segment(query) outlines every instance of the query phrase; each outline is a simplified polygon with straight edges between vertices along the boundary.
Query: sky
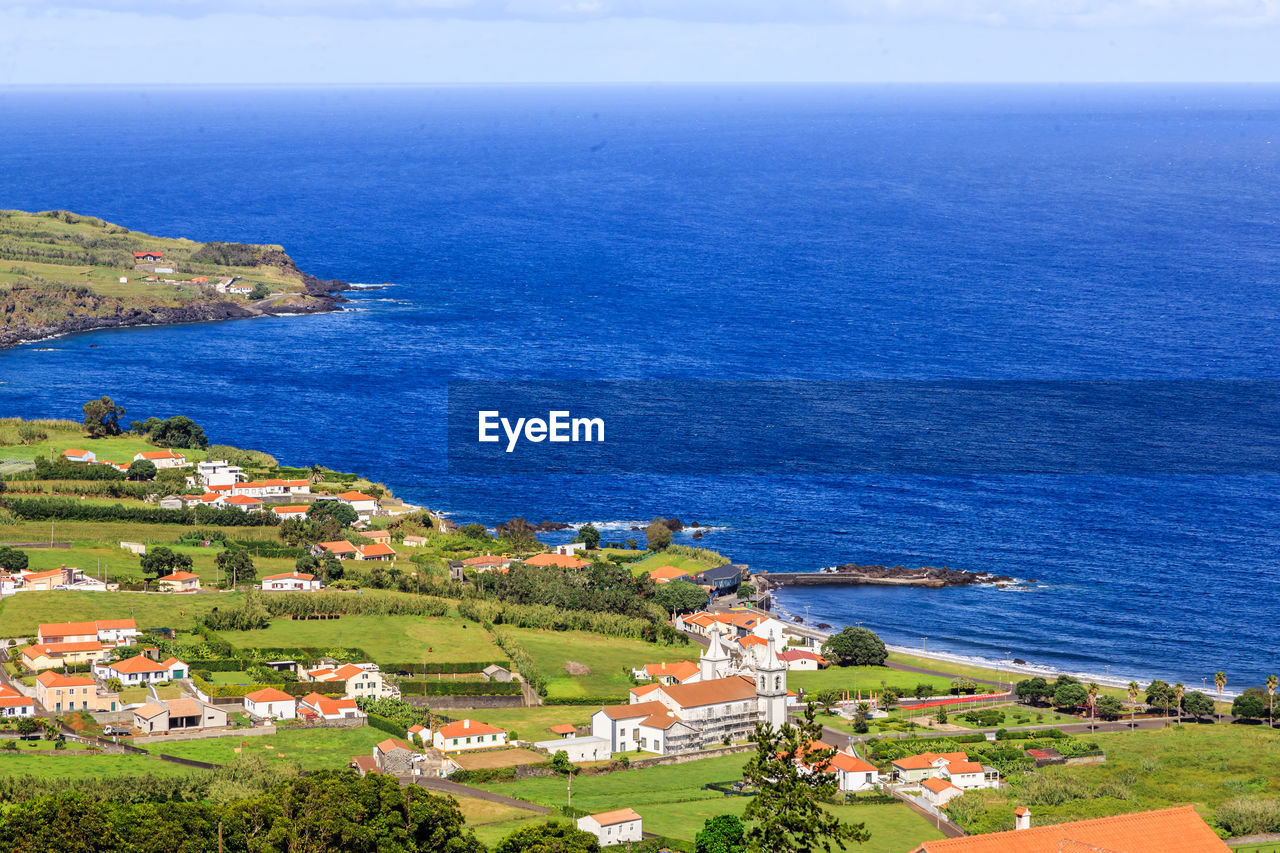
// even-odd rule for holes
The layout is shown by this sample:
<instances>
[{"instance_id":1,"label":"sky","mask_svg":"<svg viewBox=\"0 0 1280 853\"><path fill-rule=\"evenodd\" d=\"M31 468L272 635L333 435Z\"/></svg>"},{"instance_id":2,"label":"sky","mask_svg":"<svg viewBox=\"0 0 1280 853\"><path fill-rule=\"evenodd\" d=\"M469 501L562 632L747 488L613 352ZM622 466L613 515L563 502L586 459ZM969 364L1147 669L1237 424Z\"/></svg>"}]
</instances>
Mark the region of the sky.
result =
<instances>
[{"instance_id":1,"label":"sky","mask_svg":"<svg viewBox=\"0 0 1280 853\"><path fill-rule=\"evenodd\" d=\"M59 85L308 85L345 84L791 82L910 83L1179 82L1280 82L1280 0L258 0L0 0L0 86Z\"/></svg>"}]
</instances>

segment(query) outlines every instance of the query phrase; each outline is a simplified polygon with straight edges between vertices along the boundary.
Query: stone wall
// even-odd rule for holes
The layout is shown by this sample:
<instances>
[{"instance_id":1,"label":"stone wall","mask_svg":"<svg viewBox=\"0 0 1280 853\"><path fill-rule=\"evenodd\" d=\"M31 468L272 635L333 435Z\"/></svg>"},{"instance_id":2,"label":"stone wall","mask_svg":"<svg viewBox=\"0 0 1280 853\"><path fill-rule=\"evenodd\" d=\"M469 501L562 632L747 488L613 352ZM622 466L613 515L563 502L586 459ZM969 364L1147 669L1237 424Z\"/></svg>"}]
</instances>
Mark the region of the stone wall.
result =
<instances>
[{"instance_id":1,"label":"stone wall","mask_svg":"<svg viewBox=\"0 0 1280 853\"><path fill-rule=\"evenodd\" d=\"M417 707L427 707L434 711L476 710L525 707L523 696L407 696L403 698Z\"/></svg>"},{"instance_id":2,"label":"stone wall","mask_svg":"<svg viewBox=\"0 0 1280 853\"><path fill-rule=\"evenodd\" d=\"M133 743L138 746L168 742L194 740L214 738L230 738L269 735L274 735L277 731L277 727L268 725L237 729L225 728L208 729L170 734L137 737L133 739Z\"/></svg>"}]
</instances>

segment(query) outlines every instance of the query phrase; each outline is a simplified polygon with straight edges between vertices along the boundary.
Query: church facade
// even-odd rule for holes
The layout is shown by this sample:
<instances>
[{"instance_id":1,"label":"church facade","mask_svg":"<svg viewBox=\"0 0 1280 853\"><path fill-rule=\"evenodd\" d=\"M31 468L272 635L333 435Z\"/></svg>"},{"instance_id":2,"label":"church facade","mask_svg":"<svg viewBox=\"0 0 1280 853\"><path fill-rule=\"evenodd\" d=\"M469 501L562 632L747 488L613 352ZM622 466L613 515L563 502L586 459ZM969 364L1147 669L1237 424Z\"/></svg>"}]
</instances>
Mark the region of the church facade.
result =
<instances>
[{"instance_id":1,"label":"church facade","mask_svg":"<svg viewBox=\"0 0 1280 853\"><path fill-rule=\"evenodd\" d=\"M631 688L629 704L603 707L592 716L592 736L608 739L613 752L644 751L662 755L693 751L747 738L761 722L778 727L787 719L786 664L779 660L772 640L750 655L733 660L718 635L713 635L699 662L699 678L693 682L666 684L655 682Z\"/></svg>"}]
</instances>

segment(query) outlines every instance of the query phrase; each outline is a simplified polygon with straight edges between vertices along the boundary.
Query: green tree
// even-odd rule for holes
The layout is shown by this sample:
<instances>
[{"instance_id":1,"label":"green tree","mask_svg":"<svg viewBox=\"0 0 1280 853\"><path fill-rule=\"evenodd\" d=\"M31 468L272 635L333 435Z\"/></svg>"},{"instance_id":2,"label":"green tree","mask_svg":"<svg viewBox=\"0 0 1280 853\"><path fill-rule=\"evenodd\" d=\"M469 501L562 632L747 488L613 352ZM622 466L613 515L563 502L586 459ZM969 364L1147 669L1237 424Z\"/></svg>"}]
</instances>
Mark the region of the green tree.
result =
<instances>
[{"instance_id":1,"label":"green tree","mask_svg":"<svg viewBox=\"0 0 1280 853\"><path fill-rule=\"evenodd\" d=\"M1156 678L1147 686L1145 700L1148 705L1155 709L1162 709L1167 717L1170 709L1174 702L1174 695L1173 688L1165 681Z\"/></svg>"},{"instance_id":2,"label":"green tree","mask_svg":"<svg viewBox=\"0 0 1280 853\"><path fill-rule=\"evenodd\" d=\"M706 606L708 602L708 594L703 588L689 581L681 580L675 580L662 584L656 584L653 599L667 613L685 613L698 610Z\"/></svg>"},{"instance_id":3,"label":"green tree","mask_svg":"<svg viewBox=\"0 0 1280 853\"><path fill-rule=\"evenodd\" d=\"M486 528L483 524L475 523L468 523L457 528L457 533L468 539L487 544L493 541Z\"/></svg>"},{"instance_id":4,"label":"green tree","mask_svg":"<svg viewBox=\"0 0 1280 853\"><path fill-rule=\"evenodd\" d=\"M704 827L695 836L695 853L746 853L747 849L744 824L737 815L727 814L708 818L704 823Z\"/></svg>"},{"instance_id":5,"label":"green tree","mask_svg":"<svg viewBox=\"0 0 1280 853\"><path fill-rule=\"evenodd\" d=\"M148 481L154 479L157 474L157 469L154 463L146 459L133 461L130 465L126 475L127 479L134 481Z\"/></svg>"},{"instance_id":6,"label":"green tree","mask_svg":"<svg viewBox=\"0 0 1280 853\"><path fill-rule=\"evenodd\" d=\"M9 546L0 546L0 568L12 572L20 572L27 569L29 564L29 559L27 554L21 550L15 549Z\"/></svg>"},{"instance_id":7,"label":"green tree","mask_svg":"<svg viewBox=\"0 0 1280 853\"><path fill-rule=\"evenodd\" d=\"M845 627L842 631L829 637L821 646L823 657L840 666L883 666L886 660L888 652L882 639L876 634L868 629L859 627Z\"/></svg>"},{"instance_id":8,"label":"green tree","mask_svg":"<svg viewBox=\"0 0 1280 853\"><path fill-rule=\"evenodd\" d=\"M98 399L87 402L82 406L84 417L83 425L89 437L96 438L107 436L119 435L122 431L118 423L120 418L126 414L124 407L116 405L110 397L104 396Z\"/></svg>"},{"instance_id":9,"label":"green tree","mask_svg":"<svg viewBox=\"0 0 1280 853\"><path fill-rule=\"evenodd\" d=\"M230 589L242 583L252 583L256 578L256 569L253 559L247 550L242 548L229 548L219 552L215 559L216 564L222 574L225 586Z\"/></svg>"},{"instance_id":10,"label":"green tree","mask_svg":"<svg viewBox=\"0 0 1280 853\"><path fill-rule=\"evenodd\" d=\"M1118 719L1123 709L1123 704L1117 697L1109 695L1103 695L1098 698L1096 705L1097 714L1104 720L1111 721Z\"/></svg>"},{"instance_id":11,"label":"green tree","mask_svg":"<svg viewBox=\"0 0 1280 853\"><path fill-rule=\"evenodd\" d=\"M497 526L496 531L500 538L505 538L517 553L526 553L532 551L539 545L534 527L524 517L517 517Z\"/></svg>"},{"instance_id":12,"label":"green tree","mask_svg":"<svg viewBox=\"0 0 1280 853\"><path fill-rule=\"evenodd\" d=\"M270 290L264 283L257 282L247 297L251 300L257 301L265 299L270 295Z\"/></svg>"},{"instance_id":13,"label":"green tree","mask_svg":"<svg viewBox=\"0 0 1280 853\"><path fill-rule=\"evenodd\" d=\"M316 500L309 507L307 513L309 519L320 524L330 520L336 522L340 528L348 527L358 521L359 516L355 509L348 504L335 500Z\"/></svg>"},{"instance_id":14,"label":"green tree","mask_svg":"<svg viewBox=\"0 0 1280 853\"><path fill-rule=\"evenodd\" d=\"M1052 697L1054 690L1043 677L1037 676L1018 682L1015 686L1015 695L1022 701L1028 704L1038 704L1048 700Z\"/></svg>"},{"instance_id":15,"label":"green tree","mask_svg":"<svg viewBox=\"0 0 1280 853\"><path fill-rule=\"evenodd\" d=\"M593 525L588 523L581 526L578 530L574 541L585 543L587 550L595 550L599 548L601 537L599 530Z\"/></svg>"},{"instance_id":16,"label":"green tree","mask_svg":"<svg viewBox=\"0 0 1280 853\"><path fill-rule=\"evenodd\" d=\"M834 689L825 689L814 694L813 700L817 706L821 708L823 712L829 715L833 713L833 709L840 701L841 696L840 692Z\"/></svg>"},{"instance_id":17,"label":"green tree","mask_svg":"<svg viewBox=\"0 0 1280 853\"><path fill-rule=\"evenodd\" d=\"M175 416L162 421L150 431L152 441L158 446L171 448L194 449L205 449L209 447L209 442L203 429L186 416Z\"/></svg>"},{"instance_id":18,"label":"green tree","mask_svg":"<svg viewBox=\"0 0 1280 853\"><path fill-rule=\"evenodd\" d=\"M1223 692L1227 683L1227 677L1223 671L1218 671L1214 677L1214 681L1219 701L1223 700L1222 699ZM1218 721L1221 722L1221 712L1219 709L1218 716Z\"/></svg>"},{"instance_id":19,"label":"green tree","mask_svg":"<svg viewBox=\"0 0 1280 853\"><path fill-rule=\"evenodd\" d=\"M553 755L550 762L552 770L564 776L576 775L578 770L569 759L568 753L564 750L557 750Z\"/></svg>"},{"instance_id":20,"label":"green tree","mask_svg":"<svg viewBox=\"0 0 1280 853\"><path fill-rule=\"evenodd\" d=\"M1246 719L1261 719L1267 715L1268 709L1265 691L1261 688L1250 687L1246 689L1232 701L1231 714L1236 717Z\"/></svg>"},{"instance_id":21,"label":"green tree","mask_svg":"<svg viewBox=\"0 0 1280 853\"><path fill-rule=\"evenodd\" d=\"M1274 697L1278 686L1280 686L1280 682L1275 674L1267 676L1265 684L1268 697L1268 727L1274 727Z\"/></svg>"},{"instance_id":22,"label":"green tree","mask_svg":"<svg viewBox=\"0 0 1280 853\"><path fill-rule=\"evenodd\" d=\"M648 549L652 551L663 551L672 544L672 532L663 519L655 519L645 528L644 532Z\"/></svg>"},{"instance_id":23,"label":"green tree","mask_svg":"<svg viewBox=\"0 0 1280 853\"><path fill-rule=\"evenodd\" d=\"M814 705L808 704L798 725L786 722L776 729L767 723L758 724L752 739L757 749L744 767L744 780L759 791L744 810L744 818L753 824L747 835L748 849L760 853L806 853L820 848L828 853L848 843L861 843L871 839L863 824L844 823L821 805L837 793L836 775L825 771L828 763L834 755L834 749L811 749L813 743L821 740L824 728L816 721ZM801 769L802 762L812 768L812 773Z\"/></svg>"},{"instance_id":24,"label":"green tree","mask_svg":"<svg viewBox=\"0 0 1280 853\"><path fill-rule=\"evenodd\" d=\"M1058 709L1074 709L1084 705L1088 702L1088 693L1086 688L1078 682L1070 682L1065 684L1061 683L1054 688L1053 703Z\"/></svg>"},{"instance_id":25,"label":"green tree","mask_svg":"<svg viewBox=\"0 0 1280 853\"><path fill-rule=\"evenodd\" d=\"M1091 682L1086 689L1086 693L1090 714L1090 732L1093 733L1097 714L1097 703L1099 694L1101 690L1100 685L1095 682Z\"/></svg>"},{"instance_id":26,"label":"green tree","mask_svg":"<svg viewBox=\"0 0 1280 853\"><path fill-rule=\"evenodd\" d=\"M598 853L601 848L595 835L582 831L571 825L554 820L545 823L526 826L513 832L500 841L493 849L493 853Z\"/></svg>"},{"instance_id":27,"label":"green tree","mask_svg":"<svg viewBox=\"0 0 1280 853\"><path fill-rule=\"evenodd\" d=\"M1179 681L1172 689L1173 694L1177 711L1177 716L1179 721L1183 715L1183 707L1182 702L1186 692L1185 686Z\"/></svg>"},{"instance_id":28,"label":"green tree","mask_svg":"<svg viewBox=\"0 0 1280 853\"><path fill-rule=\"evenodd\" d=\"M1130 706L1131 719L1130 724L1131 731L1134 730L1137 704L1141 691L1140 687L1136 681L1132 681L1128 683L1127 694Z\"/></svg>"},{"instance_id":29,"label":"green tree","mask_svg":"<svg viewBox=\"0 0 1280 853\"><path fill-rule=\"evenodd\" d=\"M308 467L308 481L312 484L317 484L323 481L327 469L317 464L314 464Z\"/></svg>"},{"instance_id":30,"label":"green tree","mask_svg":"<svg viewBox=\"0 0 1280 853\"><path fill-rule=\"evenodd\" d=\"M40 727L39 723L36 718L30 717L19 717L14 724L15 729L18 734L25 736L35 734Z\"/></svg>"},{"instance_id":31,"label":"green tree","mask_svg":"<svg viewBox=\"0 0 1280 853\"><path fill-rule=\"evenodd\" d=\"M1183 710L1198 721L1203 717L1213 715L1215 704L1209 696L1200 691L1189 691L1183 696Z\"/></svg>"},{"instance_id":32,"label":"green tree","mask_svg":"<svg viewBox=\"0 0 1280 853\"><path fill-rule=\"evenodd\" d=\"M176 571L190 571L193 567L193 559L188 555L179 553L165 546L159 546L152 548L148 548L146 553L141 557L141 567L144 577L149 581L154 581L159 577L169 575Z\"/></svg>"}]
</instances>

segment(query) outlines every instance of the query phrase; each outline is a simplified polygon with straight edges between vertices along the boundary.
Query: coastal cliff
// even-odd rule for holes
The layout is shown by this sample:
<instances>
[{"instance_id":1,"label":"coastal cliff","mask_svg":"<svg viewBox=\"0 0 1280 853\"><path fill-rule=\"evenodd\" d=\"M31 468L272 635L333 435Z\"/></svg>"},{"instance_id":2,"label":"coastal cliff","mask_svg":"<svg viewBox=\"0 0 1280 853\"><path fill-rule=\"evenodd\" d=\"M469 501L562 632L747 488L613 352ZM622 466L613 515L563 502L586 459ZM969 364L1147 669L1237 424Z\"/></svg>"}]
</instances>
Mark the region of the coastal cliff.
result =
<instances>
[{"instance_id":1,"label":"coastal cliff","mask_svg":"<svg viewBox=\"0 0 1280 853\"><path fill-rule=\"evenodd\" d=\"M0 211L0 348L74 332L145 325L163 325L276 315L321 313L340 310L340 292L350 287L344 281L322 280L301 271L280 246L233 243L204 243L183 239L154 237L97 219L63 211L42 212Z\"/></svg>"}]
</instances>

